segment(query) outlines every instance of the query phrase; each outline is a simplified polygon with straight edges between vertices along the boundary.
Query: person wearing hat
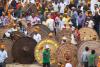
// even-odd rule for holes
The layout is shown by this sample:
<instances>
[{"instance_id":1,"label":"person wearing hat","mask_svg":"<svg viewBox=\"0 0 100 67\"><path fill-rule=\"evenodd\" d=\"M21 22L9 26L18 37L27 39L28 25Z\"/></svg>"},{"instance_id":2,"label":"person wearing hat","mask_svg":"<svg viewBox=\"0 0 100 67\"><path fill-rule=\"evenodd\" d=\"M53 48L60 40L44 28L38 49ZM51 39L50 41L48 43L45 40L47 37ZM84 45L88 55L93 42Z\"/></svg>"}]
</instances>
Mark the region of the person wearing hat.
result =
<instances>
[{"instance_id":1,"label":"person wearing hat","mask_svg":"<svg viewBox=\"0 0 100 67\"><path fill-rule=\"evenodd\" d=\"M46 45L44 50L43 51L43 67L50 67L50 52L49 45Z\"/></svg>"},{"instance_id":2,"label":"person wearing hat","mask_svg":"<svg viewBox=\"0 0 100 67\"><path fill-rule=\"evenodd\" d=\"M1 45L0 48L0 67L5 67L5 62L8 57L7 51L5 49L5 45Z\"/></svg>"}]
</instances>

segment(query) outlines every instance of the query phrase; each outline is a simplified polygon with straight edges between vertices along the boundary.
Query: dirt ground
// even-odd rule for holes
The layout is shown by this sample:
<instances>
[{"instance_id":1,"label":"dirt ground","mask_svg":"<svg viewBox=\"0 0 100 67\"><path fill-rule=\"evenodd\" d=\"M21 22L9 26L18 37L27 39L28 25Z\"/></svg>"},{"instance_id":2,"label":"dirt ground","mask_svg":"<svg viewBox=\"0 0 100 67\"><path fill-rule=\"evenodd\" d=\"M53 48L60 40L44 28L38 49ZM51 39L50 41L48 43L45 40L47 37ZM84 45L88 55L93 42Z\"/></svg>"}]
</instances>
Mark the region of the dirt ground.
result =
<instances>
[{"instance_id":1,"label":"dirt ground","mask_svg":"<svg viewBox=\"0 0 100 67\"><path fill-rule=\"evenodd\" d=\"M36 64L7 64L6 67L44 67L42 65ZM56 65L52 65L51 67L58 67Z\"/></svg>"},{"instance_id":2,"label":"dirt ground","mask_svg":"<svg viewBox=\"0 0 100 67\"><path fill-rule=\"evenodd\" d=\"M32 64L28 65L16 64L7 64L6 67L43 67L39 65L37 64Z\"/></svg>"}]
</instances>

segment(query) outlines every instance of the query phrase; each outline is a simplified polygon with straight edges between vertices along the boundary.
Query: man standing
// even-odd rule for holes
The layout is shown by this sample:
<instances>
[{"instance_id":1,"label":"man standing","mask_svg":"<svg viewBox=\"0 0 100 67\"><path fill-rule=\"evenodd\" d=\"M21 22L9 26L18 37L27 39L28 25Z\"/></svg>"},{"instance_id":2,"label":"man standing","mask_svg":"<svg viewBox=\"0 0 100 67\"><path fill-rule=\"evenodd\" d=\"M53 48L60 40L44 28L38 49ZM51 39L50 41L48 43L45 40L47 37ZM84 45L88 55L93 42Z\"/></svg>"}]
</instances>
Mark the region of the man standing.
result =
<instances>
[{"instance_id":1,"label":"man standing","mask_svg":"<svg viewBox=\"0 0 100 67\"><path fill-rule=\"evenodd\" d=\"M90 55L89 56L89 62L88 60L89 64L89 67L96 67L95 61L96 59L96 55L95 50L92 50Z\"/></svg>"},{"instance_id":2,"label":"man standing","mask_svg":"<svg viewBox=\"0 0 100 67\"><path fill-rule=\"evenodd\" d=\"M88 67L88 62L89 52L89 48L87 47L85 47L85 50L82 54L82 62L84 66L84 67Z\"/></svg>"},{"instance_id":3,"label":"man standing","mask_svg":"<svg viewBox=\"0 0 100 67\"><path fill-rule=\"evenodd\" d=\"M54 31L54 19L51 18L51 15L48 15L48 19L46 20L47 26L51 31Z\"/></svg>"},{"instance_id":4,"label":"man standing","mask_svg":"<svg viewBox=\"0 0 100 67\"><path fill-rule=\"evenodd\" d=\"M62 14L63 16L65 7L66 6L62 0L62 2L61 1L59 5L60 9L60 14Z\"/></svg>"},{"instance_id":5,"label":"man standing","mask_svg":"<svg viewBox=\"0 0 100 67\"><path fill-rule=\"evenodd\" d=\"M78 18L78 29L82 28L82 27L84 24L84 17L82 13L83 12L80 12Z\"/></svg>"},{"instance_id":6,"label":"man standing","mask_svg":"<svg viewBox=\"0 0 100 67\"><path fill-rule=\"evenodd\" d=\"M43 67L50 67L50 50L48 45L47 44L43 52Z\"/></svg>"},{"instance_id":7,"label":"man standing","mask_svg":"<svg viewBox=\"0 0 100 67\"><path fill-rule=\"evenodd\" d=\"M93 16L94 22L94 28L100 37L100 30L99 32L100 28L100 16L97 11L96 13L95 11L95 16Z\"/></svg>"},{"instance_id":8,"label":"man standing","mask_svg":"<svg viewBox=\"0 0 100 67\"><path fill-rule=\"evenodd\" d=\"M52 3L53 7L53 10L56 12L60 11L59 10L59 4L57 2L53 2L55 3Z\"/></svg>"},{"instance_id":9,"label":"man standing","mask_svg":"<svg viewBox=\"0 0 100 67\"><path fill-rule=\"evenodd\" d=\"M97 5L98 0L91 0L90 11L91 9L92 15L95 11L95 7L94 7L96 3Z\"/></svg>"},{"instance_id":10,"label":"man standing","mask_svg":"<svg viewBox=\"0 0 100 67\"><path fill-rule=\"evenodd\" d=\"M5 46L3 45L1 45L0 52L0 67L5 67L5 62L8 57L7 53L5 49Z\"/></svg>"},{"instance_id":11,"label":"man standing","mask_svg":"<svg viewBox=\"0 0 100 67\"><path fill-rule=\"evenodd\" d=\"M77 21L78 15L77 11L75 7L72 7L72 13L71 20L74 27L77 27Z\"/></svg>"}]
</instances>

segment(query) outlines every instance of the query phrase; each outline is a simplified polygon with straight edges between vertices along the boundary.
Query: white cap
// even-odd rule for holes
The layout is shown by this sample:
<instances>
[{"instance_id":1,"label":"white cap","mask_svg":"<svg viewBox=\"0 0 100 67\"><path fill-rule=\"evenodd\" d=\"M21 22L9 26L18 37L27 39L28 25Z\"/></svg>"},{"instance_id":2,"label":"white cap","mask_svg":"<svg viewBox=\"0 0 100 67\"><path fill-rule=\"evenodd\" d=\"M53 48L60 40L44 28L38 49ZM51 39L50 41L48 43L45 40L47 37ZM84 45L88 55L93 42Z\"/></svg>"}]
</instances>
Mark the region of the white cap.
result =
<instances>
[{"instance_id":1,"label":"white cap","mask_svg":"<svg viewBox=\"0 0 100 67\"><path fill-rule=\"evenodd\" d=\"M49 48L49 45L46 45L45 48Z\"/></svg>"},{"instance_id":2,"label":"white cap","mask_svg":"<svg viewBox=\"0 0 100 67\"><path fill-rule=\"evenodd\" d=\"M61 38L64 40L67 40L66 36L65 36Z\"/></svg>"},{"instance_id":3,"label":"white cap","mask_svg":"<svg viewBox=\"0 0 100 67\"><path fill-rule=\"evenodd\" d=\"M77 9L74 7L70 8L73 9Z\"/></svg>"}]
</instances>

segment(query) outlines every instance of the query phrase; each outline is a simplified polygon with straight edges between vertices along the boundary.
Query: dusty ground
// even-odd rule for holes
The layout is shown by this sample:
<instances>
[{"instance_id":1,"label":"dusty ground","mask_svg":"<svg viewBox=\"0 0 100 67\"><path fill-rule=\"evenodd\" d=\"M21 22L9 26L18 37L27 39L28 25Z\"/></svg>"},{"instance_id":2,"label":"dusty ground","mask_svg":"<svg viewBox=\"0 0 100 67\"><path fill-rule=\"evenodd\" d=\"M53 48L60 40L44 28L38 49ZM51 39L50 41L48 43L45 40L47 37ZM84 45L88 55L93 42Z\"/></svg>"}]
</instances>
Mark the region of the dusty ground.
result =
<instances>
[{"instance_id":1,"label":"dusty ground","mask_svg":"<svg viewBox=\"0 0 100 67\"><path fill-rule=\"evenodd\" d=\"M42 65L36 64L28 64L30 65L26 64L22 65L24 64L7 64L6 67L44 67ZM52 65L54 66L50 66L53 67L58 67L56 65Z\"/></svg>"},{"instance_id":2,"label":"dusty ground","mask_svg":"<svg viewBox=\"0 0 100 67\"><path fill-rule=\"evenodd\" d=\"M6 67L43 67L39 65L37 64L32 64L28 65L16 64L7 64Z\"/></svg>"}]
</instances>

